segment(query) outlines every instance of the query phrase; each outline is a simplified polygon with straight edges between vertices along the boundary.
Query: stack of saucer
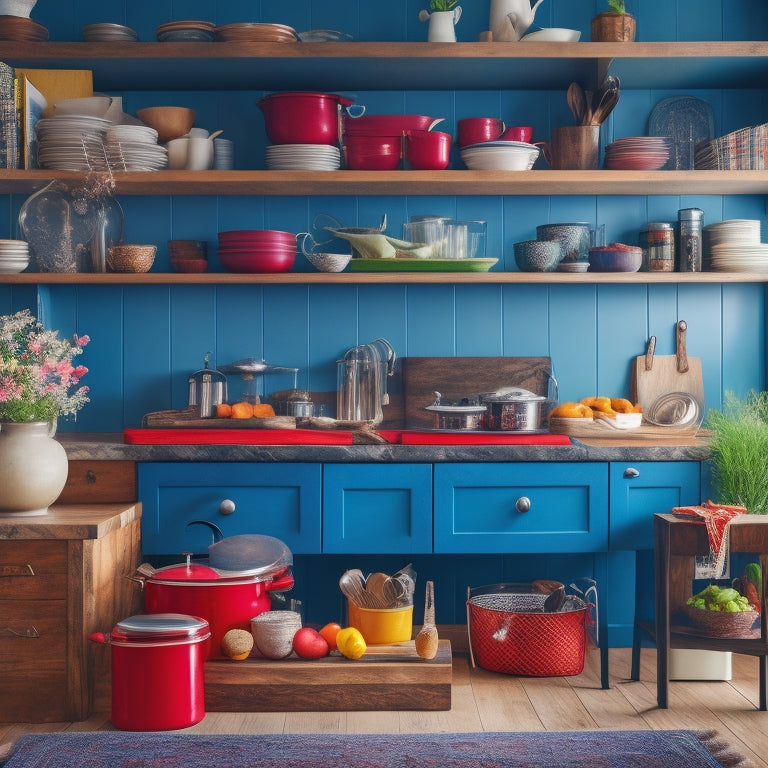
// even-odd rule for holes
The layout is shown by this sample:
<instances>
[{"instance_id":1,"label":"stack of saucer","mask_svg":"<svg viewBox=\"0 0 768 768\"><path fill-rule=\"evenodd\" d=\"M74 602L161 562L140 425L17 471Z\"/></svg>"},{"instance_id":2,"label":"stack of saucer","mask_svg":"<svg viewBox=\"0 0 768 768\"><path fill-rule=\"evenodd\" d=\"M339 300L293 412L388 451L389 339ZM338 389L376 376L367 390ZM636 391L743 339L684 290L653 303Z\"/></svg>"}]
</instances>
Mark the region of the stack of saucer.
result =
<instances>
[{"instance_id":1,"label":"stack of saucer","mask_svg":"<svg viewBox=\"0 0 768 768\"><path fill-rule=\"evenodd\" d=\"M234 146L232 140L221 138L213 138L214 151L213 168L216 170L231 170L234 166Z\"/></svg>"},{"instance_id":2,"label":"stack of saucer","mask_svg":"<svg viewBox=\"0 0 768 768\"><path fill-rule=\"evenodd\" d=\"M108 170L107 162L104 150L104 134L111 125L110 121L106 119L87 115L73 115L64 114L38 120L36 127L38 142L38 162L41 168L78 171L87 170Z\"/></svg>"},{"instance_id":3,"label":"stack of saucer","mask_svg":"<svg viewBox=\"0 0 768 768\"><path fill-rule=\"evenodd\" d=\"M312 144L280 144L267 146L265 151L267 168L271 170L339 170L341 161L340 150L336 146Z\"/></svg>"},{"instance_id":4,"label":"stack of saucer","mask_svg":"<svg viewBox=\"0 0 768 768\"><path fill-rule=\"evenodd\" d=\"M670 153L670 137L654 137L640 136L617 139L606 147L604 165L605 169L628 170L658 170L664 167L669 159Z\"/></svg>"},{"instance_id":5,"label":"stack of saucer","mask_svg":"<svg viewBox=\"0 0 768 768\"><path fill-rule=\"evenodd\" d=\"M27 241L13 240L0 240L0 274L6 274L19 273L25 270L29 264L29 249Z\"/></svg>"},{"instance_id":6,"label":"stack of saucer","mask_svg":"<svg viewBox=\"0 0 768 768\"><path fill-rule=\"evenodd\" d=\"M704 252L706 265L715 271L749 272L768 272L768 245L761 243L761 220L739 219L730 219L704 226Z\"/></svg>"},{"instance_id":7,"label":"stack of saucer","mask_svg":"<svg viewBox=\"0 0 768 768\"><path fill-rule=\"evenodd\" d=\"M104 142L105 149L110 168L114 170L137 171L156 171L168 166L168 153L165 147L157 144L157 130L147 126L123 125L113 125L106 131Z\"/></svg>"},{"instance_id":8,"label":"stack of saucer","mask_svg":"<svg viewBox=\"0 0 768 768\"><path fill-rule=\"evenodd\" d=\"M157 26L156 31L157 40L160 42L172 42L176 41L191 42L211 42L216 39L214 31L215 23L204 21L186 20L169 22Z\"/></svg>"},{"instance_id":9,"label":"stack of saucer","mask_svg":"<svg viewBox=\"0 0 768 768\"><path fill-rule=\"evenodd\" d=\"M85 41L90 42L121 42L125 41L134 42L138 41L138 34L131 28L123 25L112 23L94 23L83 27L81 31Z\"/></svg>"},{"instance_id":10,"label":"stack of saucer","mask_svg":"<svg viewBox=\"0 0 768 768\"><path fill-rule=\"evenodd\" d=\"M297 32L292 28L283 24L265 23L232 23L216 27L215 32L216 39L220 41L281 42L298 42Z\"/></svg>"},{"instance_id":11,"label":"stack of saucer","mask_svg":"<svg viewBox=\"0 0 768 768\"><path fill-rule=\"evenodd\" d=\"M11 15L0 15L0 40L30 42L44 42L49 40L49 32L47 28L31 19L26 17Z\"/></svg>"}]
</instances>

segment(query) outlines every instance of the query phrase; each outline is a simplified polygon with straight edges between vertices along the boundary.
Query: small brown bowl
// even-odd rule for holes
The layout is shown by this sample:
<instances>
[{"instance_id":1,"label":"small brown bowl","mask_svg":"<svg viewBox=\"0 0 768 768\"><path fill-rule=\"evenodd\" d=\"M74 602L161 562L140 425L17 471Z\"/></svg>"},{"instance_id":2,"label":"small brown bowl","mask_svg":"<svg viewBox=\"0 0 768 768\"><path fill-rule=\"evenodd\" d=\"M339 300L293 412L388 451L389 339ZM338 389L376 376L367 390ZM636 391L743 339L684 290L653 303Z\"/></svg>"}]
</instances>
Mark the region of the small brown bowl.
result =
<instances>
[{"instance_id":1,"label":"small brown bowl","mask_svg":"<svg viewBox=\"0 0 768 768\"><path fill-rule=\"evenodd\" d=\"M171 259L171 266L174 271L180 273L202 273L206 271L208 267L208 261L205 259L181 258L183 259Z\"/></svg>"},{"instance_id":2,"label":"small brown bowl","mask_svg":"<svg viewBox=\"0 0 768 768\"><path fill-rule=\"evenodd\" d=\"M144 273L149 271L153 264L157 248L153 245L138 245L122 244L111 247L108 252L106 261L109 268L112 272L127 273Z\"/></svg>"},{"instance_id":3,"label":"small brown bowl","mask_svg":"<svg viewBox=\"0 0 768 768\"><path fill-rule=\"evenodd\" d=\"M194 110L190 108L171 106L156 106L137 110L136 115L145 125L155 129L158 133L157 144L163 144L173 139L186 135L193 126L196 114Z\"/></svg>"},{"instance_id":4,"label":"small brown bowl","mask_svg":"<svg viewBox=\"0 0 768 768\"><path fill-rule=\"evenodd\" d=\"M207 242L199 240L168 240L169 255L171 259L207 259Z\"/></svg>"}]
</instances>

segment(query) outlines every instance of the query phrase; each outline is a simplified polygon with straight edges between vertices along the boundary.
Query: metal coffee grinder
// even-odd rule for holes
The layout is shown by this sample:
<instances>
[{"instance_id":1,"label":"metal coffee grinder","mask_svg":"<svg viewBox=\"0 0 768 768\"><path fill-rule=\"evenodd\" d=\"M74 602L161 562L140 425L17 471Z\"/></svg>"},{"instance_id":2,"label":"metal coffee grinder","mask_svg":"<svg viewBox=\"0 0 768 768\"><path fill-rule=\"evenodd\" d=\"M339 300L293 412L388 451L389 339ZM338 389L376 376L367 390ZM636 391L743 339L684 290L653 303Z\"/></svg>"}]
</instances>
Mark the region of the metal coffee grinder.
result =
<instances>
[{"instance_id":1,"label":"metal coffee grinder","mask_svg":"<svg viewBox=\"0 0 768 768\"><path fill-rule=\"evenodd\" d=\"M219 371L209 367L209 352L204 357L204 368L196 371L190 375L188 380L189 386L189 393L188 406L198 406L200 418L209 418L216 415L216 406L227 401L227 381L225 375Z\"/></svg>"}]
</instances>

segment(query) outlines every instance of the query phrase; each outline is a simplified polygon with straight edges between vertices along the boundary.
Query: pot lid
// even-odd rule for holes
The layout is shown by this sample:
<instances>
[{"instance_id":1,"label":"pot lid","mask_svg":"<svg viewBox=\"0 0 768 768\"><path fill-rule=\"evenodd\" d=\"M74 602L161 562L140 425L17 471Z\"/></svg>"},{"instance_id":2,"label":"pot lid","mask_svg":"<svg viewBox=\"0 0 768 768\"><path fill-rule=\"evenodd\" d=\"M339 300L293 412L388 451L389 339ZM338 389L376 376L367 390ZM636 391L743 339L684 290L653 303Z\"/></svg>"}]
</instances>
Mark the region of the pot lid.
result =
<instances>
[{"instance_id":1,"label":"pot lid","mask_svg":"<svg viewBox=\"0 0 768 768\"><path fill-rule=\"evenodd\" d=\"M263 374L292 373L297 373L299 368L277 366L268 364L265 360L253 358L245 358L233 362L227 365L220 366L218 370L222 373L228 375L238 375L251 376Z\"/></svg>"},{"instance_id":2,"label":"pot lid","mask_svg":"<svg viewBox=\"0 0 768 768\"><path fill-rule=\"evenodd\" d=\"M184 640L209 634L209 625L207 621L198 617L173 613L159 613L134 615L118 622L111 635L112 640L142 640L155 642L162 639L168 640L173 639Z\"/></svg>"},{"instance_id":3,"label":"pot lid","mask_svg":"<svg viewBox=\"0 0 768 768\"><path fill-rule=\"evenodd\" d=\"M508 402L531 401L543 401L547 399L546 397L525 389L517 387L502 388L494 392L480 394L481 401L494 402Z\"/></svg>"},{"instance_id":4,"label":"pot lid","mask_svg":"<svg viewBox=\"0 0 768 768\"><path fill-rule=\"evenodd\" d=\"M190 374L189 383L216 382L226 383L226 379L225 375L217 369L209 367L209 354L207 353L204 358L204 367Z\"/></svg>"},{"instance_id":5,"label":"pot lid","mask_svg":"<svg viewBox=\"0 0 768 768\"><path fill-rule=\"evenodd\" d=\"M172 565L157 569L151 576L147 577L147 581L157 584L174 584L196 586L207 584L223 586L253 583L268 581L284 572L287 567L283 566L271 572L256 572L228 570L212 567L208 558L203 558L195 563L186 563Z\"/></svg>"},{"instance_id":6,"label":"pot lid","mask_svg":"<svg viewBox=\"0 0 768 768\"><path fill-rule=\"evenodd\" d=\"M482 413L487 411L486 406L476 405L431 405L425 407L425 410L437 413L460 414L467 414Z\"/></svg>"}]
</instances>

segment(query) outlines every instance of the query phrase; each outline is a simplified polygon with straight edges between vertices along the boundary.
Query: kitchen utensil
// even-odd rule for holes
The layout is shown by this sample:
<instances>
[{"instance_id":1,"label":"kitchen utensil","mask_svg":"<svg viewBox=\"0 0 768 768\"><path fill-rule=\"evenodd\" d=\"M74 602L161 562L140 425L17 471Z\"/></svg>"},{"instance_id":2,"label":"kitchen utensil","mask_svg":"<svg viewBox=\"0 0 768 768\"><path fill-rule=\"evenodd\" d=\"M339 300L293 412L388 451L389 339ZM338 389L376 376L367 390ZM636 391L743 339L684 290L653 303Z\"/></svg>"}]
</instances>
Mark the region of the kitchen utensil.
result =
<instances>
[{"instance_id":1,"label":"kitchen utensil","mask_svg":"<svg viewBox=\"0 0 768 768\"><path fill-rule=\"evenodd\" d=\"M370 595L366 594L365 583L365 577L359 569L351 569L344 572L340 578L339 583L340 589L347 599L353 604L362 607L366 607L369 603Z\"/></svg>"},{"instance_id":2,"label":"kitchen utensil","mask_svg":"<svg viewBox=\"0 0 768 768\"><path fill-rule=\"evenodd\" d=\"M384 592L389 579L387 574L380 572L373 572L367 578L365 584L365 590L370 595L370 599L372 603L376 604L380 607L394 607L389 604L388 596Z\"/></svg>"},{"instance_id":3,"label":"kitchen utensil","mask_svg":"<svg viewBox=\"0 0 768 768\"><path fill-rule=\"evenodd\" d=\"M380 645L405 642L411 640L413 628L412 621L413 608L412 604L395 608L368 608L359 606L352 602L348 602L348 625L358 629L368 645Z\"/></svg>"},{"instance_id":4,"label":"kitchen utensil","mask_svg":"<svg viewBox=\"0 0 768 768\"><path fill-rule=\"evenodd\" d=\"M412 169L417 170L443 170L449 166L452 137L450 133L434 131L415 131L409 130L404 132L405 157Z\"/></svg>"},{"instance_id":5,"label":"kitchen utensil","mask_svg":"<svg viewBox=\"0 0 768 768\"><path fill-rule=\"evenodd\" d=\"M337 419L357 421L370 421L376 424L381 422L383 418L382 407L390 402L387 390L387 378L393 375L396 355L391 345L384 339L378 339L373 342L355 347L347 351L342 359L337 360Z\"/></svg>"},{"instance_id":6,"label":"kitchen utensil","mask_svg":"<svg viewBox=\"0 0 768 768\"><path fill-rule=\"evenodd\" d=\"M282 92L268 95L256 102L264 115L267 136L273 144L320 144L337 145L340 139L340 113L343 108L349 108L354 104L351 100L335 94L308 92Z\"/></svg>"},{"instance_id":7,"label":"kitchen utensil","mask_svg":"<svg viewBox=\"0 0 768 768\"><path fill-rule=\"evenodd\" d=\"M202 720L205 715L204 688L204 668L211 632L207 621L198 617L174 613L163 613L151 615L135 615L119 621L108 636L98 633L91 635L91 641L109 644L111 648L111 722L118 729L133 731L160 731L186 728Z\"/></svg>"},{"instance_id":8,"label":"kitchen utensil","mask_svg":"<svg viewBox=\"0 0 768 768\"><path fill-rule=\"evenodd\" d=\"M684 427L701 422L702 412L702 406L691 393L684 392L670 392L662 395L653 403L644 415L645 420L656 426L665 427Z\"/></svg>"},{"instance_id":9,"label":"kitchen utensil","mask_svg":"<svg viewBox=\"0 0 768 768\"><path fill-rule=\"evenodd\" d=\"M598 170L600 125L583 124L574 126L564 126L553 128L549 143L541 142L534 146L540 146L545 158L552 169L557 170Z\"/></svg>"},{"instance_id":10,"label":"kitchen utensil","mask_svg":"<svg viewBox=\"0 0 768 768\"><path fill-rule=\"evenodd\" d=\"M686 345L687 322L680 320L676 326L676 354L664 356L654 355L656 338L651 336L646 354L635 358L632 368L632 384L631 399L640 404L644 413L648 412L661 396L670 393L688 393L700 404L704 403L704 392L701 360L697 357L688 357Z\"/></svg>"},{"instance_id":11,"label":"kitchen utensil","mask_svg":"<svg viewBox=\"0 0 768 768\"><path fill-rule=\"evenodd\" d=\"M202 563L192 563L189 554L185 563L168 566L156 570L145 567L135 579L142 584L144 592L144 609L147 614L176 613L199 617L207 621L211 630L210 656L221 656L221 641L228 630L234 628L249 630L251 618L271 608L270 592L289 590L293 585L293 577L290 568L283 568L271 574L253 574L219 570Z\"/></svg>"},{"instance_id":12,"label":"kitchen utensil","mask_svg":"<svg viewBox=\"0 0 768 768\"><path fill-rule=\"evenodd\" d=\"M445 430L473 430L482 428L485 414L487 410L486 406L477 404L445 404L441 402L442 397L440 392L435 391L435 401L424 409L434 414L435 421L434 428Z\"/></svg>"},{"instance_id":13,"label":"kitchen utensil","mask_svg":"<svg viewBox=\"0 0 768 768\"><path fill-rule=\"evenodd\" d=\"M437 654L439 639L438 632L435 622L434 593L434 582L429 579L426 583L425 594L425 599L424 620L423 625L415 639L415 644L416 650L419 656L426 659L433 659Z\"/></svg>"},{"instance_id":14,"label":"kitchen utensil","mask_svg":"<svg viewBox=\"0 0 768 768\"><path fill-rule=\"evenodd\" d=\"M209 368L209 355L206 354L204 360L204 368L192 373L188 379L189 391L188 406L197 406L200 418L208 418L216 415L215 410L216 405L227 402L227 382L226 377L222 372Z\"/></svg>"},{"instance_id":15,"label":"kitchen utensil","mask_svg":"<svg viewBox=\"0 0 768 768\"><path fill-rule=\"evenodd\" d=\"M481 405L485 405L488 409L484 425L487 430L494 430L525 432L536 432L542 430L547 415L553 404L546 397L538 395L528 390L513 387L500 389L495 392L480 394L479 398Z\"/></svg>"}]
</instances>

